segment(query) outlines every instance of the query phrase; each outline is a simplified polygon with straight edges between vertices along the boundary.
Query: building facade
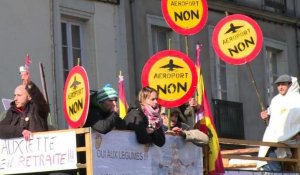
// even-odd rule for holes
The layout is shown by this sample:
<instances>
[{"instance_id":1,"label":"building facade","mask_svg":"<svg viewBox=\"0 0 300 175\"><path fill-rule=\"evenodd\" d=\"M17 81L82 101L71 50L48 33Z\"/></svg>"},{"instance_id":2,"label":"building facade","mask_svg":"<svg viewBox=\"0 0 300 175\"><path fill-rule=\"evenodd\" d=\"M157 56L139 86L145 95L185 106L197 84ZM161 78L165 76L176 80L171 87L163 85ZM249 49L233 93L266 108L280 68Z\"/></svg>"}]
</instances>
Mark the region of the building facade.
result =
<instances>
[{"instance_id":1,"label":"building facade","mask_svg":"<svg viewBox=\"0 0 300 175\"><path fill-rule=\"evenodd\" d=\"M203 48L200 56L206 89L215 115L215 122L220 136L225 137L253 139L261 139L265 126L264 122L260 118L261 105L258 99L257 90L260 95L264 108L268 106L272 97L277 93L273 83L277 76L284 73L299 77L299 15L300 3L296 0L208 0L208 19L204 28L198 33L187 38L176 33L166 24L161 11L161 0L17 0L1 0L0 5L0 48L2 55L0 69L1 74L0 78L1 84L0 94L4 98L12 98L13 90L20 82L18 75L18 67L24 63L24 58L29 52L32 62L30 69L32 80L42 87L39 68L40 61L44 66L45 77L51 112L51 123L57 128L67 128L62 109L62 101L64 82L68 72L73 66L80 64L86 69L89 79L91 89L96 90L106 83L110 83L117 89L117 76L121 70L124 75L127 101L133 102L138 91L141 87L141 72L146 61L156 52L170 48L187 53L191 59L195 60L195 48L197 43L203 44ZM250 64L237 66L228 64L219 59L212 46L212 34L215 26L221 19L225 17L225 13L232 14L244 14L254 19L261 27L264 38L263 48L258 56ZM257 89L256 91L249 71L252 70Z\"/></svg>"}]
</instances>

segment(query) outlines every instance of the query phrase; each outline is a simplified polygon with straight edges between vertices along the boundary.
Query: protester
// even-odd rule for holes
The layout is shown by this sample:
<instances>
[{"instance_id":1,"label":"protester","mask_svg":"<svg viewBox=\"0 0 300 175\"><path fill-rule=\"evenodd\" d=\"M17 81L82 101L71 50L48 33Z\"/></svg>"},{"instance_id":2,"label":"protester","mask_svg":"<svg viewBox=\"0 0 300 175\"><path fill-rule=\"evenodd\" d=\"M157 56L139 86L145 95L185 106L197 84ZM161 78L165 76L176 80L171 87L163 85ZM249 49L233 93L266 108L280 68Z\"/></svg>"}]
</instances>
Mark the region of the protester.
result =
<instances>
[{"instance_id":1,"label":"protester","mask_svg":"<svg viewBox=\"0 0 300 175\"><path fill-rule=\"evenodd\" d=\"M25 67L21 66L20 69L20 77L23 82L22 85L17 86L14 93L14 101L11 103L11 107L7 111L5 118L0 122L0 138L5 139L10 138L21 137L23 136L25 140L29 140L31 137L33 132L48 131L47 121L47 117L50 110L48 105L43 95L37 86L30 80L30 76L29 72Z\"/></svg>"},{"instance_id":2,"label":"protester","mask_svg":"<svg viewBox=\"0 0 300 175\"><path fill-rule=\"evenodd\" d=\"M156 90L148 86L141 89L138 96L138 103L134 106L130 107L127 114L125 118L127 129L135 131L136 137L138 142L142 144L151 144L153 143L161 148L165 142L165 137L164 133L162 129L162 121L160 115L160 108L157 101L158 94Z\"/></svg>"},{"instance_id":3,"label":"protester","mask_svg":"<svg viewBox=\"0 0 300 175\"><path fill-rule=\"evenodd\" d=\"M184 115L186 119L186 124L188 124L190 126L194 126L195 124L195 114L197 110L198 112L199 108L199 104L198 106L196 99L192 97L193 98L190 98L186 106L186 109L184 111Z\"/></svg>"},{"instance_id":4,"label":"protester","mask_svg":"<svg viewBox=\"0 0 300 175\"><path fill-rule=\"evenodd\" d=\"M87 120L84 126L85 127L91 127L95 130L103 134L105 134L109 132L114 128L119 129L124 129L125 127L125 122L119 116L117 104L117 100L118 96L116 91L112 88L111 84L107 84L97 92L91 95L91 102L88 115Z\"/></svg>"},{"instance_id":5,"label":"protester","mask_svg":"<svg viewBox=\"0 0 300 175\"><path fill-rule=\"evenodd\" d=\"M261 117L264 121L269 117L269 123L266 129L263 137L263 141L270 142L282 142L290 144L295 144L300 143L300 140L298 134L300 130L300 102L299 85L296 78L288 75L281 75L275 82L279 94L274 97L271 101L270 107L265 111L261 111ZM291 152L289 149L269 147L267 146L261 146L259 150L259 157L287 157L291 156ZM271 161L265 162L260 161L258 164L258 168L261 168L266 171L282 171L282 167L280 162Z\"/></svg>"},{"instance_id":6,"label":"protester","mask_svg":"<svg viewBox=\"0 0 300 175\"><path fill-rule=\"evenodd\" d=\"M209 140L208 136L199 130L197 129L190 129L192 128L188 125L182 122L178 122L180 121L178 119L183 117L183 116L181 112L178 108L171 108L170 111L170 125L169 122L168 116L166 113L162 113L163 124L163 128L164 132L173 135L177 135L181 136L187 141L189 141L195 144L196 145L206 144L210 141ZM167 127L170 126L170 128Z\"/></svg>"}]
</instances>

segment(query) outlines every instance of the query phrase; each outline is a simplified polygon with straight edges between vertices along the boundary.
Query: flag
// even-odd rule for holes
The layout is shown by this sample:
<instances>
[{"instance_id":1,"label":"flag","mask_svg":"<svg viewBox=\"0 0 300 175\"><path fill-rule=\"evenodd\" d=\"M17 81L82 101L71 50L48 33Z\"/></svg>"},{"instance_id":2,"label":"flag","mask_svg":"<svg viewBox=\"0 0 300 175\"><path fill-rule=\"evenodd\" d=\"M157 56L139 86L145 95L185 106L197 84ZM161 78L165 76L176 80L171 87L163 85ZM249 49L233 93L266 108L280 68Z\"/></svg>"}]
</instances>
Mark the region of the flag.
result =
<instances>
[{"instance_id":1,"label":"flag","mask_svg":"<svg viewBox=\"0 0 300 175\"><path fill-rule=\"evenodd\" d=\"M200 53L202 45L197 44L196 47L196 63L195 65L198 77L197 84L196 98L195 98L197 102L199 107L200 107L196 113L195 114L195 124L203 118L203 113L202 98L203 94L204 86L202 86L204 82L203 83L203 79L200 68L201 67L200 62Z\"/></svg>"},{"instance_id":2,"label":"flag","mask_svg":"<svg viewBox=\"0 0 300 175\"><path fill-rule=\"evenodd\" d=\"M29 71L29 70L30 66L29 68L31 61L29 54L27 54L25 58L25 62L24 66L27 71Z\"/></svg>"},{"instance_id":3,"label":"flag","mask_svg":"<svg viewBox=\"0 0 300 175\"><path fill-rule=\"evenodd\" d=\"M207 96L204 85L203 77L201 72L200 55L201 47L197 44L196 51L196 67L198 74L197 95L196 99L200 107L196 113L195 117L195 127L208 135L209 139L210 139L209 144L209 151L208 160L209 158L208 167L208 171L209 175L219 175L224 174L224 167L222 161L220 150L220 147L214 123L212 114L210 108L209 102Z\"/></svg>"},{"instance_id":4,"label":"flag","mask_svg":"<svg viewBox=\"0 0 300 175\"><path fill-rule=\"evenodd\" d=\"M124 118L127 112L127 108L128 108L126 100L124 85L124 78L120 73L119 78L118 84L119 96L119 114L122 119Z\"/></svg>"}]
</instances>

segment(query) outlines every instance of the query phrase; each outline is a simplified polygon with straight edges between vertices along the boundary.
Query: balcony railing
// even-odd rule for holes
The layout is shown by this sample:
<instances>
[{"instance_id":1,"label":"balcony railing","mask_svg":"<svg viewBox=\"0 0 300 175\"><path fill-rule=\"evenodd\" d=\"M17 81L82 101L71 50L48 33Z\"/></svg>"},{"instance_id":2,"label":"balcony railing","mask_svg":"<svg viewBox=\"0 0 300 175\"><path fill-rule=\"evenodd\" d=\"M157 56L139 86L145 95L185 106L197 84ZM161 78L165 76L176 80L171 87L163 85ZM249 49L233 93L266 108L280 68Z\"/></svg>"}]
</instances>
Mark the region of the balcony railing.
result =
<instances>
[{"instance_id":1,"label":"balcony railing","mask_svg":"<svg viewBox=\"0 0 300 175\"><path fill-rule=\"evenodd\" d=\"M217 132L219 137L231 138L240 139L244 139L244 132L243 111L243 107L242 103L227 101L223 100L213 99L214 118Z\"/></svg>"}]
</instances>

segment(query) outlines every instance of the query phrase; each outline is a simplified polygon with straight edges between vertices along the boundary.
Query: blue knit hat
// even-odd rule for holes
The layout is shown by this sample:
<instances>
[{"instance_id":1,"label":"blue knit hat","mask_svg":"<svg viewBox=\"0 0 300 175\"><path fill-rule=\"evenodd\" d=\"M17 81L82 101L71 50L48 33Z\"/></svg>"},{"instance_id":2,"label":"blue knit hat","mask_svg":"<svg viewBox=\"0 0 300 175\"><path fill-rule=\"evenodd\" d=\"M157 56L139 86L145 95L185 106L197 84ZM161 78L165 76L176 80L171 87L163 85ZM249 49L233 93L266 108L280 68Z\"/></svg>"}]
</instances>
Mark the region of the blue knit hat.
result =
<instances>
[{"instance_id":1,"label":"blue knit hat","mask_svg":"<svg viewBox=\"0 0 300 175\"><path fill-rule=\"evenodd\" d=\"M115 101L118 97L118 96L117 92L113 89L111 84L107 84L97 92L96 98L96 102L99 103L100 103L108 99L115 99Z\"/></svg>"}]
</instances>

